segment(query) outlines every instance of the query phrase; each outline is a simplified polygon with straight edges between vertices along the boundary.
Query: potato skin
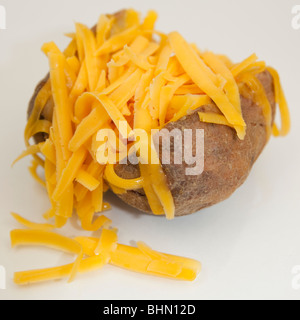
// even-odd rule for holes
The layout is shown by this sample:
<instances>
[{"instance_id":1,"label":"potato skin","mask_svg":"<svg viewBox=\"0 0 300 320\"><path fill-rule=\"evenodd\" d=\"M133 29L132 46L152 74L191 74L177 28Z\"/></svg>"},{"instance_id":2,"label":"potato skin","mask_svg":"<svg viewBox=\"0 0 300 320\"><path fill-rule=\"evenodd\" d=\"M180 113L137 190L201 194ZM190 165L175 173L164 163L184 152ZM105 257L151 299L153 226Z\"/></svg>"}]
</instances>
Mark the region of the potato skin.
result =
<instances>
[{"instance_id":1,"label":"potato skin","mask_svg":"<svg viewBox=\"0 0 300 320\"><path fill-rule=\"evenodd\" d=\"M176 129L192 129L194 138L196 129L204 129L204 171L201 175L195 176L185 176L186 164L177 165L173 163L162 166L175 203L175 216L182 216L190 214L220 202L231 196L236 189L242 185L248 176L253 165L267 143L267 135L265 119L262 112L262 108L249 99L241 97L241 101L243 116L247 126L247 132L244 140L239 140L234 129L227 126L218 125L200 122L197 112L191 115L185 117L176 122L169 123L165 128L169 130ZM127 191L126 193L117 195L126 203L142 211L151 213L148 201L142 189L137 191ZM274 89L272 76L267 72L257 75L264 87L273 112L273 120L275 115ZM138 166L128 165L117 165L115 169L117 174L124 178L135 178L139 176L139 171ZM204 106L197 110L203 112L215 109L215 106ZM172 152L174 146L171 141L171 159L173 159ZM193 139L193 150L195 150L195 139Z\"/></svg>"}]
</instances>

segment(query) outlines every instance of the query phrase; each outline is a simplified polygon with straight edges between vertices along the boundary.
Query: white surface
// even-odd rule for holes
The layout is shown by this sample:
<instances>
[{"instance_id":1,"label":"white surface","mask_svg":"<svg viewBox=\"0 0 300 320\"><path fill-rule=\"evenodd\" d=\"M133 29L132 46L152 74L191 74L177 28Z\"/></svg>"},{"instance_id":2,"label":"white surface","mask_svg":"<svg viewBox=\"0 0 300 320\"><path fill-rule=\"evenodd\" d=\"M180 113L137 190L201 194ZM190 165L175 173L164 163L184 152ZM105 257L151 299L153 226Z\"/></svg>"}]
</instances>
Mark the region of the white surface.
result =
<instances>
[{"instance_id":1,"label":"white surface","mask_svg":"<svg viewBox=\"0 0 300 320\"><path fill-rule=\"evenodd\" d=\"M6 268L6 290L0 290L0 299L237 299L300 299L300 291L292 290L292 268L300 263L300 210L299 183L300 141L299 118L300 32L291 28L291 9L298 1L267 0L235 1L199 0L103 1L95 0L77 1L66 0L38 1L0 0L0 4L5 6L7 13L7 30L0 30L0 104L1 108L0 127L1 150L0 165L0 201L1 205L0 226L0 264ZM285 139L272 139L255 166L248 180L229 200L196 214L169 222L162 218L140 215L114 198L110 197L113 209L109 214L120 231L120 242L127 244L134 240L143 240L156 249L197 259L203 263L203 270L198 279L191 283L179 282L136 274L109 266L100 271L78 276L75 282L67 285L65 281L53 282L22 288L15 286L12 281L14 271L51 266L69 262L71 258L51 250L32 248L10 249L9 231L19 226L9 215L9 211L15 211L35 221L41 221L41 215L49 206L46 194L31 178L27 170L29 159L24 160L11 169L10 164L23 148L23 133L27 103L36 84L47 72L47 61L39 49L44 42L53 40L62 48L68 43L62 34L73 30L73 21L79 21L92 26L100 14L116 11L125 7L133 7L145 13L150 7L155 9L161 14L156 28L166 32L177 30L201 48L227 54L235 61L241 60L255 51L259 57L279 70L290 107L293 124L291 134ZM82 234L70 223L62 232L69 235Z\"/></svg>"}]
</instances>

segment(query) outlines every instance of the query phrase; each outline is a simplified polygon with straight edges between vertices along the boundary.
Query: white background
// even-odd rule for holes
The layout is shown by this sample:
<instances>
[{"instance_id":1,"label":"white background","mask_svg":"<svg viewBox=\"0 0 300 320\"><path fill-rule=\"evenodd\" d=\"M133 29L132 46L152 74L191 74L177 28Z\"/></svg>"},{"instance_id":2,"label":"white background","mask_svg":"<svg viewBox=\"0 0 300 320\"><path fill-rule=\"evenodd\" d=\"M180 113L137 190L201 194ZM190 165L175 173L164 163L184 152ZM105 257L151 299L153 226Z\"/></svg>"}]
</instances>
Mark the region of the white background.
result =
<instances>
[{"instance_id":1,"label":"white background","mask_svg":"<svg viewBox=\"0 0 300 320\"><path fill-rule=\"evenodd\" d=\"M300 134L300 95L299 81L300 67L300 30L293 30L291 26L292 15L291 10L300 0L246 0L183 0L119 1L87 0L83 1L65 0L40 1L0 0L0 4L7 8L7 30L0 30L0 143L0 264L6 268L6 290L0 290L0 299L300 299L300 291L292 289L292 268L300 263L300 170ZM196 42L201 49L207 49L228 55L235 61L240 61L254 52L263 60L279 70L291 111L292 131L288 138L272 139L255 166L248 180L229 200L196 214L171 221L155 217L143 215L124 205L113 196L108 197L114 208L109 214L119 231L120 243L128 244L135 240L143 240L155 249L200 260L203 264L203 270L195 282L180 282L136 274L110 266L96 272L78 276L75 282L58 281L26 287L17 287L12 281L14 271L58 265L71 261L72 257L50 250L39 248L10 249L9 231L19 226L9 215L10 211L15 211L33 220L42 222L41 214L50 207L46 193L31 178L27 170L30 160L26 159L11 169L10 165L14 158L24 149L23 138L27 104L36 84L47 72L47 61L39 49L44 42L54 40L63 50L68 40L63 37L63 33L72 31L74 20L93 26L101 13L111 13L126 7L133 7L145 13L150 8L156 9L160 16L156 29L168 32L178 29L190 42ZM71 236L82 234L74 220L60 232Z\"/></svg>"}]
</instances>

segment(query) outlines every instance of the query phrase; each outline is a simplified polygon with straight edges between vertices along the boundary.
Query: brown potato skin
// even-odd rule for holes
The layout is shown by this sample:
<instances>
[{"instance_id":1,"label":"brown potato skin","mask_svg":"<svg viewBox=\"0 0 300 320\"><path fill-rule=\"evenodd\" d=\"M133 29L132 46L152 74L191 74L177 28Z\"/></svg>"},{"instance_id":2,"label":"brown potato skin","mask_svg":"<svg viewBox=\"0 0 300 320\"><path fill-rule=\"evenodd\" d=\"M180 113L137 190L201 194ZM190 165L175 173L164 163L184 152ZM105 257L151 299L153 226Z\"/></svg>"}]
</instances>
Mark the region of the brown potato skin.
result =
<instances>
[{"instance_id":1,"label":"brown potato skin","mask_svg":"<svg viewBox=\"0 0 300 320\"><path fill-rule=\"evenodd\" d=\"M204 171L201 175L195 176L185 176L186 164L177 165L173 163L162 166L175 203L175 216L182 216L190 214L220 202L231 196L236 189L242 185L248 176L253 165L267 143L267 135L265 119L262 112L262 108L249 99L241 97L241 101L243 116L247 126L247 132L244 140L239 140L234 130L228 126L218 125L200 122L197 112L191 115L185 117L176 122L169 123L165 128L171 130L175 128L180 130L189 129L193 129L193 136L195 137L195 129L204 129ZM126 203L142 211L150 213L151 211L146 197L142 189L137 191L127 191L126 193L117 195ZM275 115L274 89L272 76L267 72L262 72L258 77L265 89L273 111L273 120ZM124 178L135 178L139 176L139 171L138 166L128 165L117 165L115 169L118 175ZM217 108L214 106L205 106L197 110L204 112ZM195 138L193 141L193 150L195 150ZM174 146L171 141L171 149L174 150Z\"/></svg>"},{"instance_id":2,"label":"brown potato skin","mask_svg":"<svg viewBox=\"0 0 300 320\"><path fill-rule=\"evenodd\" d=\"M248 176L253 165L267 143L266 123L262 112L262 108L252 101L241 96L242 113L247 126L247 132L244 140L239 140L234 129L226 126L200 122L197 112L217 111L216 105L208 105L200 108L192 114L185 117L176 122L169 123L165 128L169 130L175 129L192 129L195 137L195 129L204 129L204 172L197 176L186 176L184 171L187 167L184 161L182 165L172 164L162 166L175 203L175 216L182 216L190 214L220 202L231 196L236 189L242 185ZM148 201L143 190L137 190L118 195L124 202L144 212L151 213ZM273 111L273 120L275 115L274 89L272 76L266 71L257 76L264 87ZM118 165L114 168L119 176L127 179L140 177L139 166L129 165ZM28 106L28 117L31 113L35 99L39 91L48 79L48 74L37 86ZM48 118L54 103L50 98L46 107L40 118ZM35 136L36 143L46 139L45 134L39 134ZM173 159L174 146L171 141L171 159ZM195 151L195 138L192 145Z\"/></svg>"}]
</instances>

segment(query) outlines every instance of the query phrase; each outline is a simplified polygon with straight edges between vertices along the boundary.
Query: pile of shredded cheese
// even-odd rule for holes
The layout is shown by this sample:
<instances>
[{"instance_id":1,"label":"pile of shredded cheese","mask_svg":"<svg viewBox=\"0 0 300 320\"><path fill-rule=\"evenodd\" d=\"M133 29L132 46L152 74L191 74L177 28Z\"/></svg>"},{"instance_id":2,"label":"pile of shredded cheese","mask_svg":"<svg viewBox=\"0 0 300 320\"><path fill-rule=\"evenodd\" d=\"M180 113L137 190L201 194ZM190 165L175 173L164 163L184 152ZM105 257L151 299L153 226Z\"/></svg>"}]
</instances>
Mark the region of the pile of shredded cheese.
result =
<instances>
[{"instance_id":1,"label":"pile of shredded cheese","mask_svg":"<svg viewBox=\"0 0 300 320\"><path fill-rule=\"evenodd\" d=\"M28 155L34 156L30 171L35 179L48 190L51 207L44 215L45 220L54 220L53 224L36 224L14 214L16 219L29 229L11 231L12 246L29 244L50 246L76 254L77 258L72 264L55 268L15 273L15 283L23 284L64 277L74 278L75 274L97 268L109 263L135 271L186 280L194 280L200 269L200 264L193 260L159 253L140 242L136 248L118 244L116 230L110 228L111 220L103 215L94 215L109 209L109 204L103 202L103 193L110 188L117 193L144 188L152 212L156 215L164 215L169 219L174 218L175 208L172 195L160 164L139 164L141 178L128 180L118 177L114 170L114 165L100 163L97 152L101 146L96 137L100 129L111 129L126 140L132 129L143 129L150 133L151 129L159 129L172 122L192 113L201 106L213 103L219 108L219 113L199 113L199 121L230 126L235 130L238 137L243 140L247 131L241 108L240 92L254 95L255 101L262 106L269 132L277 136L287 134L289 130L289 114L277 72L257 59L255 53L239 64L233 64L227 57L209 52L201 52L195 45L189 44L177 31L167 35L155 30L157 14L151 10L142 22L139 13L131 9L112 15L101 15L97 25L93 30L76 22L76 32L68 35L72 40L64 53L52 42L44 44L42 49L49 61L50 71L48 79L37 95L25 131L26 150L16 161ZM276 101L279 105L282 117L281 130L276 125L271 127L272 116L271 107L263 88L255 75L267 69L274 78ZM103 230L100 239L83 237L70 239L54 233L53 229L63 227L75 211L84 230L92 231ZM47 136L44 142L32 145L30 141L38 132ZM43 167L45 174L44 181L37 173L38 167ZM120 120L128 123L126 128L120 127ZM122 144L120 140L117 147L119 153Z\"/></svg>"}]
</instances>

